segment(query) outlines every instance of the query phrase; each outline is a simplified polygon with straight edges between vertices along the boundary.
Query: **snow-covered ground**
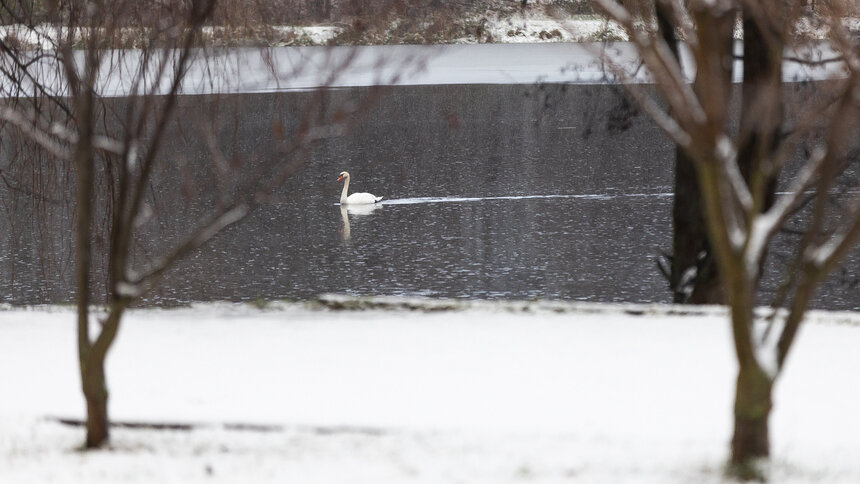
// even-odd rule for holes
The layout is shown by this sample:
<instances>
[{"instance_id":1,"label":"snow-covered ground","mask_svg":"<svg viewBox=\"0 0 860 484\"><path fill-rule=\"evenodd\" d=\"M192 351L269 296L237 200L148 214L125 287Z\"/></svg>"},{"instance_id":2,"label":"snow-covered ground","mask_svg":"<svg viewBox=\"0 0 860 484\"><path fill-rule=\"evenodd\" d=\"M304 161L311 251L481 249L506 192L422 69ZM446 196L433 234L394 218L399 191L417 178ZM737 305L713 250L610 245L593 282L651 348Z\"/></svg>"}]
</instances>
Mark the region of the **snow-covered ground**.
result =
<instances>
[{"instance_id":1,"label":"snow-covered ground","mask_svg":"<svg viewBox=\"0 0 860 484\"><path fill-rule=\"evenodd\" d=\"M730 435L735 364L725 314L715 307L682 317L666 306L531 305L527 311L515 305L478 304L466 310L425 312L401 310L332 311L296 304L260 310L244 306L210 305L174 310L134 310L128 316L108 361L111 417L114 421L196 424L192 430L115 429L109 450L78 452L84 430L55 422L54 417L80 419L84 415L76 365L73 311L60 308L0 310L0 381L5 383L0 405L0 483L126 483L267 482L336 483L458 482L721 483ZM816 313L803 329L785 375L778 383L772 421L773 483L860 483L860 387L854 383L860 366L860 315Z\"/></svg>"}]
</instances>

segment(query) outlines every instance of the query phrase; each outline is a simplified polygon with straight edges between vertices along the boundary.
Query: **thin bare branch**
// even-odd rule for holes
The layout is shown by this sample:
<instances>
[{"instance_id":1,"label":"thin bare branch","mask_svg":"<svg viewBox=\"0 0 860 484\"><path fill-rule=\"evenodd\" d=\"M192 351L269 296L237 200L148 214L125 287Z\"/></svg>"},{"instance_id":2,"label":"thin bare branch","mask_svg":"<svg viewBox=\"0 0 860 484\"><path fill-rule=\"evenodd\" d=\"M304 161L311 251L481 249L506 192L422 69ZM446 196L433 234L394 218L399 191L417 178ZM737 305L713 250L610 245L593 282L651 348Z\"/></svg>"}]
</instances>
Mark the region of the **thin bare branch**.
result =
<instances>
[{"instance_id":1,"label":"thin bare branch","mask_svg":"<svg viewBox=\"0 0 860 484\"><path fill-rule=\"evenodd\" d=\"M699 101L689 84L684 77L683 70L671 49L662 39L650 37L647 33L639 31L636 27L632 16L619 4L611 0L595 0L596 5L626 30L630 39L636 46L639 54L656 82L655 83L668 104L673 115L688 132L692 132L693 126L704 124L705 114Z\"/></svg>"},{"instance_id":2,"label":"thin bare branch","mask_svg":"<svg viewBox=\"0 0 860 484\"><path fill-rule=\"evenodd\" d=\"M813 184L823 163L828 155L828 150L823 147L814 152L798 174L793 178L790 186L785 194L781 195L767 212L758 217L756 230L762 232L757 235L765 243L770 240L802 201L806 192Z\"/></svg>"},{"instance_id":3,"label":"thin bare branch","mask_svg":"<svg viewBox=\"0 0 860 484\"><path fill-rule=\"evenodd\" d=\"M636 82L632 75L622 66L607 55L600 55L600 57L612 73L631 96L665 133L677 144L687 149L691 149L691 137L677 121L645 91L640 84ZM637 66L637 72L645 64L641 62Z\"/></svg>"},{"instance_id":4,"label":"thin bare branch","mask_svg":"<svg viewBox=\"0 0 860 484\"><path fill-rule=\"evenodd\" d=\"M754 207L752 194L740 171L737 161L737 150L733 142L724 134L720 134L716 142L715 151L719 159L719 164L723 169L724 175L729 184L733 196L732 199L733 204L737 204L741 210L750 216Z\"/></svg>"},{"instance_id":5,"label":"thin bare branch","mask_svg":"<svg viewBox=\"0 0 860 484\"><path fill-rule=\"evenodd\" d=\"M31 116L26 116L14 108L4 106L0 106L0 119L12 124L17 128L26 136L41 146L49 153L58 159L66 161L70 161L72 157L72 152L67 145L56 139L56 135L52 132L41 127L36 124L36 120Z\"/></svg>"},{"instance_id":6,"label":"thin bare branch","mask_svg":"<svg viewBox=\"0 0 860 484\"><path fill-rule=\"evenodd\" d=\"M813 250L807 252L806 258L818 268L828 273L835 265L855 244L860 234L860 198L855 198L848 210L845 219L850 220L848 224L844 225L826 242Z\"/></svg>"},{"instance_id":7,"label":"thin bare branch","mask_svg":"<svg viewBox=\"0 0 860 484\"><path fill-rule=\"evenodd\" d=\"M696 31L694 23L689 14L685 9L681 8L681 2L674 0L656 0L664 10L672 13L670 18L673 22L675 27L683 33L682 37L687 45L694 49L698 48L699 42L698 35Z\"/></svg>"},{"instance_id":8,"label":"thin bare branch","mask_svg":"<svg viewBox=\"0 0 860 484\"><path fill-rule=\"evenodd\" d=\"M137 298L144 294L156 284L167 270L177 261L203 245L225 228L243 219L249 212L251 207L243 202L234 206L226 207L202 223L187 237L174 248L171 252L151 263L150 267L138 274L126 273L126 280L118 282L117 292L120 296L130 298Z\"/></svg>"}]
</instances>

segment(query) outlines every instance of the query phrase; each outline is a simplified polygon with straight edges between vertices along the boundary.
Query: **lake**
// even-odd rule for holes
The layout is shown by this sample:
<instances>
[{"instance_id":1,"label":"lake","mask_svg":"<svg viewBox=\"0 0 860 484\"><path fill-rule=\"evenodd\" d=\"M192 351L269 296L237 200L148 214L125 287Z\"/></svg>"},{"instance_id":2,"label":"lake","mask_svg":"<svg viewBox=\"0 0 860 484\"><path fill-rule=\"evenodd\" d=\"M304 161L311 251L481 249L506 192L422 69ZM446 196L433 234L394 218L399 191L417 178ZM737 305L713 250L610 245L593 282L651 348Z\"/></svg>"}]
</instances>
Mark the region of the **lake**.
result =
<instances>
[{"instance_id":1,"label":"lake","mask_svg":"<svg viewBox=\"0 0 860 484\"><path fill-rule=\"evenodd\" d=\"M305 299L324 293L499 299L539 298L604 302L670 302L672 295L655 262L671 249L671 219L674 149L657 128L623 98L619 86L590 83L516 83L397 85L378 91L363 86L331 88L321 94L320 117L330 116L341 106L355 106L370 95L375 101L353 130L316 144L297 173L248 219L229 229L169 273L161 286L148 295L143 304L169 305L212 300ZM164 250L219 196L204 128L209 129L228 160L242 160L246 168L273 156L272 132L294 129L306 106L320 93L298 89L276 92L182 96L163 154L167 163L156 177L157 188L148 200L153 210L136 244L139 262ZM61 200L53 205L13 196L8 189L0 187L4 212L0 217L0 280L7 281L0 302L23 304L69 301L74 294L70 236L69 184L52 188ZM857 251L824 286L814 305L834 309L860 309L856 277ZM342 186L335 178L344 169L352 174L351 190L384 196L383 203L370 209L343 209L337 204ZM765 296L772 293L779 274L773 268L765 282ZM787 246L783 242L771 259L778 264ZM121 112L123 98L115 98L111 108ZM97 250L104 249L105 240L95 240Z\"/></svg>"}]
</instances>

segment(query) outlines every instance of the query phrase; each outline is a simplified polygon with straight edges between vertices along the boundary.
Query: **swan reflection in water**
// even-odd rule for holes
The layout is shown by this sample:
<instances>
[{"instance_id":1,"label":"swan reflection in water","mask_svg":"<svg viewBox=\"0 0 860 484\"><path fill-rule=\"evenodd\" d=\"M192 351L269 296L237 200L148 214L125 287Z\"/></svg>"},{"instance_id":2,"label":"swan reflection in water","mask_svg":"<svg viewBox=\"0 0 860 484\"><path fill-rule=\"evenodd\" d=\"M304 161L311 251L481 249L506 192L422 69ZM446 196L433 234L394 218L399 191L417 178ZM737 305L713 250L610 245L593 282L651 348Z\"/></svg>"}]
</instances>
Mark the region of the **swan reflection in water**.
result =
<instances>
[{"instance_id":1,"label":"swan reflection in water","mask_svg":"<svg viewBox=\"0 0 860 484\"><path fill-rule=\"evenodd\" d=\"M369 215L383 206L377 202L373 204L356 204L358 205L349 204L345 205L341 203L340 210L342 218L342 226L339 231L341 239L345 242L349 241L351 234L350 223L349 216L355 216L360 217Z\"/></svg>"}]
</instances>

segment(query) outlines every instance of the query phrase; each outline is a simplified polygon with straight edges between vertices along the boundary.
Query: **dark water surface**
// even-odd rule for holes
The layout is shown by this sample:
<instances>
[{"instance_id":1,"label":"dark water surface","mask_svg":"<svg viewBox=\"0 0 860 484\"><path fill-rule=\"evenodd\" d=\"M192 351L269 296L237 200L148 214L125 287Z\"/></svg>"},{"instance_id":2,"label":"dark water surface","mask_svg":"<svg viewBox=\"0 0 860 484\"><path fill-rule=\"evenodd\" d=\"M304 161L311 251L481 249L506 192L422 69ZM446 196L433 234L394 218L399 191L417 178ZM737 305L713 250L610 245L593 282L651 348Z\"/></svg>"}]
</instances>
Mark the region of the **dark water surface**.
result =
<instances>
[{"instance_id":1,"label":"dark water surface","mask_svg":"<svg viewBox=\"0 0 860 484\"><path fill-rule=\"evenodd\" d=\"M249 297L308 297L324 292L470 298L542 298L602 301L654 301L664 287L652 264L658 244L668 243L668 236L658 230L670 208L672 198L661 194L652 195L510 199L438 199L432 202L402 198L365 210L344 209L326 202L312 207L288 205L258 214L257 223L247 224L248 236L225 237L189 264L195 269L182 275L192 281L196 272L202 278L189 286L203 286L204 267L214 258L235 259L235 253L249 254L240 265L228 265L218 278L225 282L211 288L205 298L233 298L237 293Z\"/></svg>"},{"instance_id":2,"label":"dark water surface","mask_svg":"<svg viewBox=\"0 0 860 484\"><path fill-rule=\"evenodd\" d=\"M176 267L146 300L150 304L171 304L195 301L306 298L329 292L366 295L407 295L467 298L541 298L590 301L669 302L672 296L654 261L671 248L672 166L675 151L656 128L619 96L617 86L438 85L390 87L354 131L319 144L299 170L268 203ZM139 261L164 250L216 196L217 186L208 168L211 164L199 126L215 120L219 145L235 156L252 160L269 155L268 138L274 124L295 126L298 108L314 93L268 93L221 97L191 96L182 100L165 154L169 161L150 200L155 215L143 228L138 253ZM73 295L69 209L56 208L48 215L32 216L33 204L16 201L0 186L4 205L0 281L6 281L0 301L19 304L66 301ZM859 308L855 257L826 284L816 303L819 308ZM337 203L342 185L334 180L342 169L352 173L351 191L368 191L386 198L373 209L342 209ZM324 110L362 99L368 88L329 90Z\"/></svg>"}]
</instances>

